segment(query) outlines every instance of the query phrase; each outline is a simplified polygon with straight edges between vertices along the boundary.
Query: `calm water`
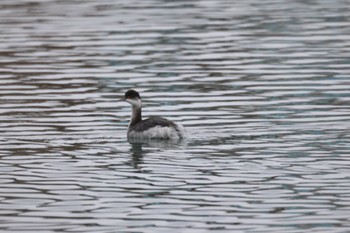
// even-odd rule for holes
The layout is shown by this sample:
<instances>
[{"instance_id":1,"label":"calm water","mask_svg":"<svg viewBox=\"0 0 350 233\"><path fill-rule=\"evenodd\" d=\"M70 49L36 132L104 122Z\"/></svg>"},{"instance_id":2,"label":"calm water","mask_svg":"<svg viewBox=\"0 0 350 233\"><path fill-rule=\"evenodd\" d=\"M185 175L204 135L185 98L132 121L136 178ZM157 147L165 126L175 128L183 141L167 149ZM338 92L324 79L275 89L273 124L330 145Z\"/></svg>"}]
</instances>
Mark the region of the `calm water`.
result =
<instances>
[{"instance_id":1,"label":"calm water","mask_svg":"<svg viewBox=\"0 0 350 233\"><path fill-rule=\"evenodd\" d=\"M0 8L0 231L5 232L208 232L348 232L350 228L350 6L350 0L318 0L312 1L268 0L235 1L231 0L179 1L154 0L142 1L79 0L73 1L45 0L1 0ZM144 116L163 116L183 124L187 129L189 138L181 143L160 142L130 143L125 139L130 110L129 104L117 101L129 87L141 91L144 101Z\"/></svg>"}]
</instances>

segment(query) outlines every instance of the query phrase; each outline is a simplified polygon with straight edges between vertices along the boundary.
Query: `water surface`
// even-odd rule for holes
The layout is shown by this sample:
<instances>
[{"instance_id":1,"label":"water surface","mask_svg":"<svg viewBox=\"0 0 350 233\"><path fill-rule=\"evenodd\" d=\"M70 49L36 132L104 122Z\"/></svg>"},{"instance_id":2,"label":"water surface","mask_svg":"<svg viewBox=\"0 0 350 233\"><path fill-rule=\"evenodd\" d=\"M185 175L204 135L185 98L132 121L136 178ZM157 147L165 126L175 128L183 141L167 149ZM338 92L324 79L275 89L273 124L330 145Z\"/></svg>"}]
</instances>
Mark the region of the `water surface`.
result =
<instances>
[{"instance_id":1,"label":"water surface","mask_svg":"<svg viewBox=\"0 0 350 233\"><path fill-rule=\"evenodd\" d=\"M0 4L0 229L5 232L205 232L213 231L240 232L347 232L350 227L350 161L349 157L350 49L350 2L346 0L289 1L285 0L213 1L125 1L89 0L83 1L33 0L3 0ZM183 124L188 132L188 139L179 143L155 141L131 143L126 140L126 130L130 114L130 105L116 101L130 88L138 89L144 100L144 116L162 116Z\"/></svg>"}]
</instances>

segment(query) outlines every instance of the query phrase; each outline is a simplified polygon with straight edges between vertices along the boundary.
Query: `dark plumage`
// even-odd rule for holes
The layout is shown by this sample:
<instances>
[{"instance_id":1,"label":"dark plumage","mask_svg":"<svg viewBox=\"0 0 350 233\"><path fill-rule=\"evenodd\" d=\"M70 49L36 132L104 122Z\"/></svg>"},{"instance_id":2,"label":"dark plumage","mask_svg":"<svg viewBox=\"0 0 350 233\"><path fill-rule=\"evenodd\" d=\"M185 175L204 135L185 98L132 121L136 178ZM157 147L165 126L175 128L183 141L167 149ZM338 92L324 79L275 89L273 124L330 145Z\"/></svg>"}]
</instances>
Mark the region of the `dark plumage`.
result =
<instances>
[{"instance_id":1,"label":"dark plumage","mask_svg":"<svg viewBox=\"0 0 350 233\"><path fill-rule=\"evenodd\" d=\"M134 90L130 89L132 90L129 90L125 93L124 98L124 99L128 99L128 98L132 99L139 98L141 99L140 95L139 94L139 93Z\"/></svg>"},{"instance_id":2,"label":"dark plumage","mask_svg":"<svg viewBox=\"0 0 350 233\"><path fill-rule=\"evenodd\" d=\"M159 117L151 117L149 118L141 121L132 126L130 130L135 130L136 132L145 131L149 129L150 128L158 126L165 127L173 127L177 128L175 124L175 123L172 122L166 119Z\"/></svg>"}]
</instances>

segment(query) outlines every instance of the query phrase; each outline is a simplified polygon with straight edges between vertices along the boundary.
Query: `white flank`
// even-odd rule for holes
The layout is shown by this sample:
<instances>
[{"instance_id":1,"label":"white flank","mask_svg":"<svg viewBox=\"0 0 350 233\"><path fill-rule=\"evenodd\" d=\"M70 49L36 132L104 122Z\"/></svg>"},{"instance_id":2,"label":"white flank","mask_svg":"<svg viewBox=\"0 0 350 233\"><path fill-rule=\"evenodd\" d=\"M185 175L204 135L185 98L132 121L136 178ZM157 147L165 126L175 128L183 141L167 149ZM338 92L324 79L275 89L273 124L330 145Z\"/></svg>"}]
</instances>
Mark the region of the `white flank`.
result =
<instances>
[{"instance_id":1,"label":"white flank","mask_svg":"<svg viewBox=\"0 0 350 233\"><path fill-rule=\"evenodd\" d=\"M132 131L128 133L129 138L140 139L178 139L180 138L179 133L176 129L172 127L167 127L157 126L141 132ZM177 125L181 135L181 137L185 137L185 130L183 126L181 125Z\"/></svg>"}]
</instances>

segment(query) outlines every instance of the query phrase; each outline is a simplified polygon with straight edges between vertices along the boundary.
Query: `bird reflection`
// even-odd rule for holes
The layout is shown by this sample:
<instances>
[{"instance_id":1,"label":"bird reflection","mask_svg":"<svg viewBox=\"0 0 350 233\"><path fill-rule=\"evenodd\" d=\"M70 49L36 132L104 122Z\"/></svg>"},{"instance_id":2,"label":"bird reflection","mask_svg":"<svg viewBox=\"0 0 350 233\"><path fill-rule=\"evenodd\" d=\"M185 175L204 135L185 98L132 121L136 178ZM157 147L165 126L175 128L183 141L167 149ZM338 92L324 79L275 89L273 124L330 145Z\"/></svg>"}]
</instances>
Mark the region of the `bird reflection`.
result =
<instances>
[{"instance_id":1,"label":"bird reflection","mask_svg":"<svg viewBox=\"0 0 350 233\"><path fill-rule=\"evenodd\" d=\"M169 140L136 140L128 139L129 144L131 145L130 150L129 150L132 157L130 163L134 168L140 170L140 166L144 163L143 159L146 154L154 152L159 150L160 149L164 150L169 149L179 148L183 148L187 145L186 141L174 141L176 142Z\"/></svg>"},{"instance_id":2,"label":"bird reflection","mask_svg":"<svg viewBox=\"0 0 350 233\"><path fill-rule=\"evenodd\" d=\"M139 142L129 142L131 146L130 149L130 153L132 157L131 163L134 168L140 170L140 163L141 165L143 161L143 157L146 152L144 151L143 150L143 143Z\"/></svg>"}]
</instances>

